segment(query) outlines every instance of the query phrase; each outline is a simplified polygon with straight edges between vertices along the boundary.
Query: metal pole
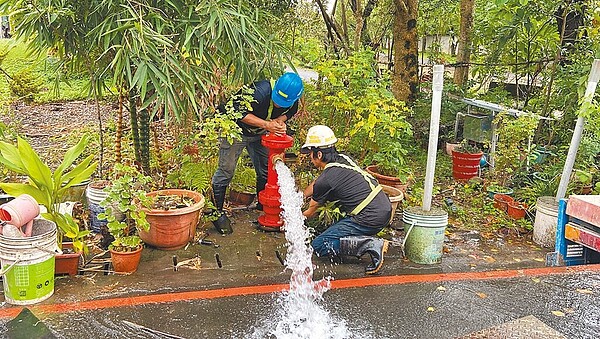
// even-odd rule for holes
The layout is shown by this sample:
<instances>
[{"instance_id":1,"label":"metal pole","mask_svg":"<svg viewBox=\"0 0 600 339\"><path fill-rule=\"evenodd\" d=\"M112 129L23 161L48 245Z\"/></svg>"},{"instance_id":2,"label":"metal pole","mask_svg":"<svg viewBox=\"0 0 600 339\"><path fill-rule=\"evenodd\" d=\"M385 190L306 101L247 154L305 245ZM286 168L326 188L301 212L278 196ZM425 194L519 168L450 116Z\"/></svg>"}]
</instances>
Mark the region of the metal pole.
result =
<instances>
[{"instance_id":1,"label":"metal pole","mask_svg":"<svg viewBox=\"0 0 600 339\"><path fill-rule=\"evenodd\" d=\"M429 211L431 206L436 159L440 117L442 93L443 89L443 83L444 65L433 65L433 80L432 109L429 136L429 140L428 153L424 191L422 202L424 211Z\"/></svg>"},{"instance_id":2,"label":"metal pole","mask_svg":"<svg viewBox=\"0 0 600 339\"><path fill-rule=\"evenodd\" d=\"M566 192L569 181L574 164L584 128L585 121L584 117L579 116L574 130L567 157L561 177L561 179L555 200L558 201L565 197ZM585 94L583 101L586 102L590 102L593 98L598 82L600 79L600 59L594 59L589 76Z\"/></svg>"}]
</instances>

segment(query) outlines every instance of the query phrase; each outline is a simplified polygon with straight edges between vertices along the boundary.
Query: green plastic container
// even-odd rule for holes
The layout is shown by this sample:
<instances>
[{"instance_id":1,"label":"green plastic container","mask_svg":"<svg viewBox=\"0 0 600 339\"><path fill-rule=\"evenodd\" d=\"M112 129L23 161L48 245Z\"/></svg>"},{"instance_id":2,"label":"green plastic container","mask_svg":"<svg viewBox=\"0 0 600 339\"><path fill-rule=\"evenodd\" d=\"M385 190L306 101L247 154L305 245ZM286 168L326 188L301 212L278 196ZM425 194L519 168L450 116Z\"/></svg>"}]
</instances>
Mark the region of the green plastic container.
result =
<instances>
[{"instance_id":1,"label":"green plastic container","mask_svg":"<svg viewBox=\"0 0 600 339\"><path fill-rule=\"evenodd\" d=\"M5 299L8 303L16 305L28 305L40 302L50 297L54 292L54 282L55 260L54 254L57 249L57 231L55 222L40 219L33 222L33 232L32 237L18 238L7 237L0 235L0 258L3 275L3 282Z\"/></svg>"},{"instance_id":2,"label":"green plastic container","mask_svg":"<svg viewBox=\"0 0 600 339\"><path fill-rule=\"evenodd\" d=\"M433 208L429 211L425 212L419 207L411 207L403 210L403 221L405 225L406 235L404 241L404 249L406 257L412 262L420 264L435 264L441 262L443 251L443 245L446 227L448 223L448 214L440 208Z\"/></svg>"}]
</instances>

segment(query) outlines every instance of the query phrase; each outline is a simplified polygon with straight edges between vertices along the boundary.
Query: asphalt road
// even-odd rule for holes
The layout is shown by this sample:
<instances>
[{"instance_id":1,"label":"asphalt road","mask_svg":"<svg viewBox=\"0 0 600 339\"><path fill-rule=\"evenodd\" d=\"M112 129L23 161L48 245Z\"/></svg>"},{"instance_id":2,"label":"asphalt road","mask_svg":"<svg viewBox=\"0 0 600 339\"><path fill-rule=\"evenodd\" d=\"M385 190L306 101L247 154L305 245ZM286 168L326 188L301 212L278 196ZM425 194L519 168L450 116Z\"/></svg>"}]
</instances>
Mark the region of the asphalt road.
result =
<instances>
[{"instance_id":1,"label":"asphalt road","mask_svg":"<svg viewBox=\"0 0 600 339\"><path fill-rule=\"evenodd\" d=\"M489 275L483 274L469 276L448 274L432 275L426 278L432 282L413 281L410 276L386 278L371 286L373 280L355 279L334 282L334 288L326 292L317 307L324 312L311 319L310 308L299 309L300 319L294 326L305 329L309 338L456 338L532 315L549 327L535 329L527 325L515 326L508 338L549 338L558 331L566 338L598 338L600 330L600 269L597 265L584 272L538 271L531 274L521 270L508 274ZM276 338L272 334L287 309L281 298L281 292L268 293L280 289L282 285L269 285L245 289L224 289L217 295L205 294L189 295L165 294L163 299L116 300L116 304L75 303L69 306L75 311L59 312L65 305L33 311L57 338L71 338ZM7 330L7 318L0 318L0 330L9 337L16 337ZM279 333L278 338L293 338L298 336ZM330 323L321 322L328 316Z\"/></svg>"}]
</instances>

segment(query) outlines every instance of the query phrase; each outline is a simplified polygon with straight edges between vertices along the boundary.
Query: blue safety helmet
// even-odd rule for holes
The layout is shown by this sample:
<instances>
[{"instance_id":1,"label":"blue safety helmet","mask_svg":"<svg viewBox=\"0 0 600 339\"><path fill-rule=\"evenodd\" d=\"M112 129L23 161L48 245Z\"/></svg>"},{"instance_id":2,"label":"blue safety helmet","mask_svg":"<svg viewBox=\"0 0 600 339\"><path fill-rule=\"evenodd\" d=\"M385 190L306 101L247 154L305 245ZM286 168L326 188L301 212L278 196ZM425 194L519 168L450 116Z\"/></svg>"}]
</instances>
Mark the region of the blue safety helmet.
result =
<instances>
[{"instance_id":1,"label":"blue safety helmet","mask_svg":"<svg viewBox=\"0 0 600 339\"><path fill-rule=\"evenodd\" d=\"M278 106L285 108L292 106L301 96L303 92L304 88L302 80L296 73L288 72L282 75L276 82L273 88L271 97L273 102Z\"/></svg>"}]
</instances>

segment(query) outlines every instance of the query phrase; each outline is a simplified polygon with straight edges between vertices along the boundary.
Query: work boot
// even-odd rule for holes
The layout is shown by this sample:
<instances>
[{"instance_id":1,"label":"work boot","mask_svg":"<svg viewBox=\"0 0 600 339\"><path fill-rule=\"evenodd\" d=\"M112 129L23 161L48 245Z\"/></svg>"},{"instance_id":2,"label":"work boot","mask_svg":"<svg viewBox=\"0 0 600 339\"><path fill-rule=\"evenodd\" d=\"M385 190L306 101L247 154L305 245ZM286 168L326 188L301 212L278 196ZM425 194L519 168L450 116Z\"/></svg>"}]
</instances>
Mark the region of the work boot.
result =
<instances>
[{"instance_id":1,"label":"work boot","mask_svg":"<svg viewBox=\"0 0 600 339\"><path fill-rule=\"evenodd\" d=\"M345 255L349 255L359 257L359 258L367 252L371 258L371 263L366 267L365 272L367 274L375 274L381 269L384 259L384 255L387 251L389 245L388 241L380 238L368 236L355 236L351 237L345 237L340 239L340 254Z\"/></svg>"},{"instance_id":2,"label":"work boot","mask_svg":"<svg viewBox=\"0 0 600 339\"><path fill-rule=\"evenodd\" d=\"M212 222L218 232L222 234L230 234L233 232L230 221L226 214L224 213L223 209L227 187L227 185L212 185L213 191L213 203L216 207L216 211L212 213L218 218Z\"/></svg>"}]
</instances>

